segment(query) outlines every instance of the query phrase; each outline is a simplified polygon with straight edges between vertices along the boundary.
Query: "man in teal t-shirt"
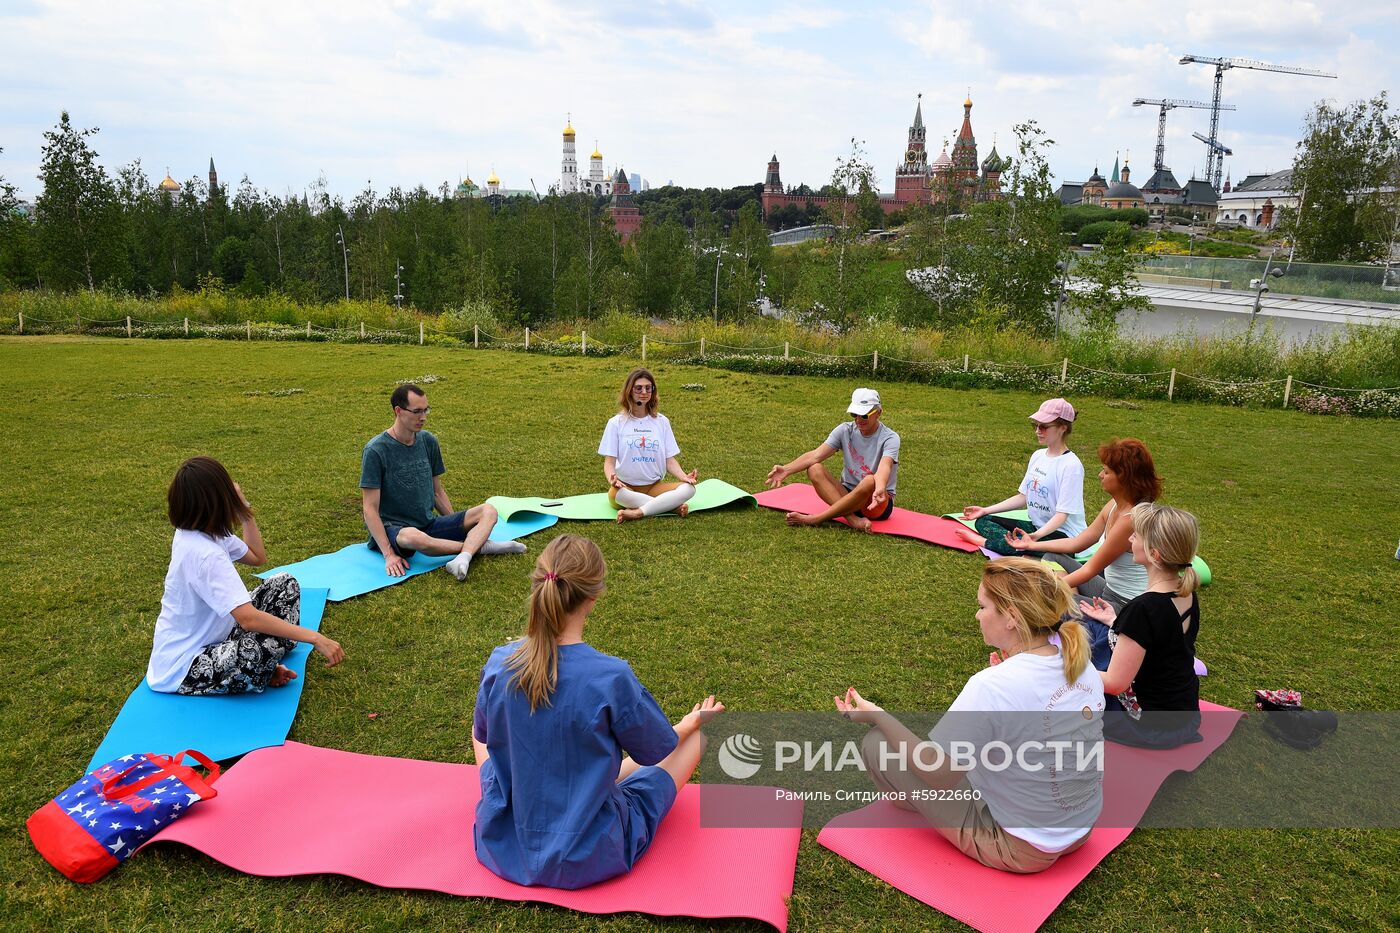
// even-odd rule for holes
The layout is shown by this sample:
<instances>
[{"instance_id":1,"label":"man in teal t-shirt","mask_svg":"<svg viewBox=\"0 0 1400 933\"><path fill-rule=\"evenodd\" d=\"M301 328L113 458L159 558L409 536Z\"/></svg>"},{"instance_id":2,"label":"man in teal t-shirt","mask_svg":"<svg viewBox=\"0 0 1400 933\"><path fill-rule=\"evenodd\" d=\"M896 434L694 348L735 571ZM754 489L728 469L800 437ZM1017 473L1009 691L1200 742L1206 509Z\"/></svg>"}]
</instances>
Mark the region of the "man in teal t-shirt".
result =
<instances>
[{"instance_id":1,"label":"man in teal t-shirt","mask_svg":"<svg viewBox=\"0 0 1400 933\"><path fill-rule=\"evenodd\" d=\"M400 385L390 397L395 420L389 429L371 439L363 448L360 484L364 520L370 535L369 546L384 555L386 574L396 577L406 574L408 561L417 550L430 555L457 555L445 566L459 580L465 580L472 557L478 553L523 553L526 546L516 541L492 542L488 540L498 518L494 507L484 503L464 511L454 511L441 480L445 470L437 437L423 429L430 410L425 393L415 385Z\"/></svg>"}]
</instances>

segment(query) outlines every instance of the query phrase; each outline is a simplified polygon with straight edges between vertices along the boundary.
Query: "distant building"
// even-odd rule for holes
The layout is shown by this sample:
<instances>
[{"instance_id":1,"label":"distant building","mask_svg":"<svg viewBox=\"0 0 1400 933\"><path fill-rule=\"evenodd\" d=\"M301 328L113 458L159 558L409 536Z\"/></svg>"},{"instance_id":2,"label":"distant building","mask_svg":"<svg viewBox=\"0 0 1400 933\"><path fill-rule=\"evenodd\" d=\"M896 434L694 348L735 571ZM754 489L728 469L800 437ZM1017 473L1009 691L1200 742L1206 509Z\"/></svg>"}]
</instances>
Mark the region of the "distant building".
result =
<instances>
[{"instance_id":1,"label":"distant building","mask_svg":"<svg viewBox=\"0 0 1400 933\"><path fill-rule=\"evenodd\" d=\"M168 166L165 178L156 186L159 193L173 197L181 191L181 185L172 178Z\"/></svg>"},{"instance_id":2,"label":"distant building","mask_svg":"<svg viewBox=\"0 0 1400 933\"><path fill-rule=\"evenodd\" d=\"M1145 206L1145 201L1141 190L1129 181L1130 169L1125 159L1119 179L1110 185L1102 196L1102 206L1113 209L1140 208Z\"/></svg>"},{"instance_id":3,"label":"distant building","mask_svg":"<svg viewBox=\"0 0 1400 933\"><path fill-rule=\"evenodd\" d=\"M973 104L970 97L963 102L964 116L950 158L946 144L936 161L929 163L926 145L926 133L919 96L912 124L908 128L903 160L896 166L894 193L879 193L879 204L887 215L912 205L938 203L948 199L959 189L977 201L994 200L1002 197L1000 176L1010 164L997 153L995 143L990 153L978 166L977 146L970 119ZM830 197L789 193L782 184L776 152L769 161L762 194L762 205L765 213L787 205L823 207L830 201Z\"/></svg>"},{"instance_id":4,"label":"distant building","mask_svg":"<svg viewBox=\"0 0 1400 933\"><path fill-rule=\"evenodd\" d=\"M624 171L620 167L612 181L612 203L609 209L617 234L623 243L628 242L640 229L640 214L638 208L633 205L629 181Z\"/></svg>"},{"instance_id":5,"label":"distant building","mask_svg":"<svg viewBox=\"0 0 1400 933\"><path fill-rule=\"evenodd\" d=\"M1292 169L1271 173L1250 174L1233 188L1228 180L1218 200L1215 216L1216 223L1272 230L1278 223L1280 210L1285 207L1296 209L1300 201L1299 195L1292 190Z\"/></svg>"},{"instance_id":6,"label":"distant building","mask_svg":"<svg viewBox=\"0 0 1400 933\"><path fill-rule=\"evenodd\" d=\"M575 152L576 132L572 126L571 116L567 119L562 139L561 176L553 189L561 194L584 192L596 197L611 197L615 173L605 172L602 155L595 140L595 148L590 157L587 176L580 176Z\"/></svg>"}]
</instances>

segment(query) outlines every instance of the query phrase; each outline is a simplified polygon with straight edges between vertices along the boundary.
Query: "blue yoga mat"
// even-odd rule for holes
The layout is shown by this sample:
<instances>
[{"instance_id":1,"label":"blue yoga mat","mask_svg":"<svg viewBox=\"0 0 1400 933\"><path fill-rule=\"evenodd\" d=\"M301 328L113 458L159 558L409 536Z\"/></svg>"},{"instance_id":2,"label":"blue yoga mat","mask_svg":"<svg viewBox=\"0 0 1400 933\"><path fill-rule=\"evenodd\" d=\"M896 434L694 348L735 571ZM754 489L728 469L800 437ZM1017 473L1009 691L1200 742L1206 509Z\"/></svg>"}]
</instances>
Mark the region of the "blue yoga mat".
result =
<instances>
[{"instance_id":1,"label":"blue yoga mat","mask_svg":"<svg viewBox=\"0 0 1400 933\"><path fill-rule=\"evenodd\" d=\"M186 696L152 691L144 679L128 699L88 764L88 771L127 754L150 752L170 754L193 748L216 760L228 759L262 747L284 744L292 724L303 689L310 645L300 642L282 663L299 675L283 687L266 689L263 693L228 696ZM307 629L319 630L327 598L327 590L302 587L300 624Z\"/></svg>"},{"instance_id":2,"label":"blue yoga mat","mask_svg":"<svg viewBox=\"0 0 1400 933\"><path fill-rule=\"evenodd\" d=\"M302 561L272 569L258 574L259 578L267 578L279 573L290 573L304 587L329 589L329 601L337 602L400 583L409 578L442 567L452 556L428 556L418 552L410 559L407 573L400 577L391 577L384 571L384 558L365 543L355 543L333 553L317 555ZM554 525L560 520L554 515L525 514L511 521L498 521L490 537L495 541L513 540Z\"/></svg>"}]
</instances>

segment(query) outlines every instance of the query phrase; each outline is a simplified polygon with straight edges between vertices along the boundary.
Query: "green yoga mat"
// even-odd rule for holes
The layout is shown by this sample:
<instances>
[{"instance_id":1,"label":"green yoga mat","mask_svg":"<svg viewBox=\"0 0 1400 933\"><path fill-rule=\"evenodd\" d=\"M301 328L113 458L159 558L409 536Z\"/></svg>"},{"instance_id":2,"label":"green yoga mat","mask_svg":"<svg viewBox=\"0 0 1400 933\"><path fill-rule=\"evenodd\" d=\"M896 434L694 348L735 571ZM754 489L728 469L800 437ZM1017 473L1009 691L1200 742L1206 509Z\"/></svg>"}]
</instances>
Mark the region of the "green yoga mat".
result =
<instances>
[{"instance_id":1,"label":"green yoga mat","mask_svg":"<svg viewBox=\"0 0 1400 933\"><path fill-rule=\"evenodd\" d=\"M1198 555L1193 560L1192 565L1200 579L1201 587L1209 586L1213 580L1210 568L1203 558ZM1022 521L1029 520L1027 510L1016 510L1007 512L996 513L996 517ZM970 528L975 528L975 522L963 519L960 513L950 513L943 516L960 522ZM1099 545L1095 543L1078 556L1086 559L1096 551Z\"/></svg>"},{"instance_id":2,"label":"green yoga mat","mask_svg":"<svg viewBox=\"0 0 1400 933\"><path fill-rule=\"evenodd\" d=\"M510 520L520 513L533 513L551 515L567 520L614 520L617 512L610 503L606 492L558 498L528 497L516 498L493 496L486 501L496 508L502 520ZM737 502L744 502L751 506L755 505L754 496L719 479L711 478L697 484L695 494L688 504L691 512L716 508Z\"/></svg>"}]
</instances>

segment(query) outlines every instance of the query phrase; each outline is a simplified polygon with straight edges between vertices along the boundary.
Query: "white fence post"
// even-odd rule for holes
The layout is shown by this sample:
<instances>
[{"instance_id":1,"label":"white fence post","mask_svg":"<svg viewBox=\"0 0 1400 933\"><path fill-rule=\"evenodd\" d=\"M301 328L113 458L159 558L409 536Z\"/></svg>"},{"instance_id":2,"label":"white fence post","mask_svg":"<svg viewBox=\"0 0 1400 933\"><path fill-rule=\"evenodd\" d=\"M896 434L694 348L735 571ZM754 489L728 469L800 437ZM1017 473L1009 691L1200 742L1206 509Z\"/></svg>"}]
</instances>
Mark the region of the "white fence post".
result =
<instances>
[{"instance_id":1,"label":"white fence post","mask_svg":"<svg viewBox=\"0 0 1400 933\"><path fill-rule=\"evenodd\" d=\"M878 367L879 359L878 350L873 351L873 359L872 372L878 372Z\"/></svg>"},{"instance_id":2,"label":"white fence post","mask_svg":"<svg viewBox=\"0 0 1400 933\"><path fill-rule=\"evenodd\" d=\"M364 322L360 320L359 328L360 334L360 340L363 340L365 335L365 329Z\"/></svg>"},{"instance_id":3,"label":"white fence post","mask_svg":"<svg viewBox=\"0 0 1400 933\"><path fill-rule=\"evenodd\" d=\"M641 338L641 361L645 364L647 357L647 337L644 333Z\"/></svg>"},{"instance_id":4,"label":"white fence post","mask_svg":"<svg viewBox=\"0 0 1400 933\"><path fill-rule=\"evenodd\" d=\"M126 317L126 334L129 339L132 335L132 329L131 318L128 314Z\"/></svg>"},{"instance_id":5,"label":"white fence post","mask_svg":"<svg viewBox=\"0 0 1400 933\"><path fill-rule=\"evenodd\" d=\"M189 322L188 317L184 317L184 336L188 337L189 331Z\"/></svg>"},{"instance_id":6,"label":"white fence post","mask_svg":"<svg viewBox=\"0 0 1400 933\"><path fill-rule=\"evenodd\" d=\"M529 351L530 343L530 328L527 326L525 329L525 350Z\"/></svg>"},{"instance_id":7,"label":"white fence post","mask_svg":"<svg viewBox=\"0 0 1400 933\"><path fill-rule=\"evenodd\" d=\"M700 354L703 360L706 356L705 345L706 343L705 338L701 337L700 340Z\"/></svg>"},{"instance_id":8,"label":"white fence post","mask_svg":"<svg viewBox=\"0 0 1400 933\"><path fill-rule=\"evenodd\" d=\"M1177 372L1175 368L1172 368L1170 375L1168 391L1168 397L1169 401L1173 399L1174 393L1174 388Z\"/></svg>"},{"instance_id":9,"label":"white fence post","mask_svg":"<svg viewBox=\"0 0 1400 933\"><path fill-rule=\"evenodd\" d=\"M966 373L969 369L969 354L964 354L964 364L963 369Z\"/></svg>"},{"instance_id":10,"label":"white fence post","mask_svg":"<svg viewBox=\"0 0 1400 933\"><path fill-rule=\"evenodd\" d=\"M1287 408L1289 403L1293 379L1292 375L1288 375L1286 382L1283 400L1283 407Z\"/></svg>"},{"instance_id":11,"label":"white fence post","mask_svg":"<svg viewBox=\"0 0 1400 933\"><path fill-rule=\"evenodd\" d=\"M23 313L19 311L18 318L18 332L23 335L24 325Z\"/></svg>"},{"instance_id":12,"label":"white fence post","mask_svg":"<svg viewBox=\"0 0 1400 933\"><path fill-rule=\"evenodd\" d=\"M308 320L306 328L307 338L310 339L312 335L312 323Z\"/></svg>"},{"instance_id":13,"label":"white fence post","mask_svg":"<svg viewBox=\"0 0 1400 933\"><path fill-rule=\"evenodd\" d=\"M474 333L474 349L479 349L479 325L474 325L473 329Z\"/></svg>"},{"instance_id":14,"label":"white fence post","mask_svg":"<svg viewBox=\"0 0 1400 933\"><path fill-rule=\"evenodd\" d=\"M789 361L790 351L790 342L784 342L784 359L785 363Z\"/></svg>"},{"instance_id":15,"label":"white fence post","mask_svg":"<svg viewBox=\"0 0 1400 933\"><path fill-rule=\"evenodd\" d=\"M424 345L424 324L420 319L419 326L420 345Z\"/></svg>"},{"instance_id":16,"label":"white fence post","mask_svg":"<svg viewBox=\"0 0 1400 933\"><path fill-rule=\"evenodd\" d=\"M246 322L246 329L247 339L251 342L251 322L250 320Z\"/></svg>"},{"instance_id":17,"label":"white fence post","mask_svg":"<svg viewBox=\"0 0 1400 933\"><path fill-rule=\"evenodd\" d=\"M1069 362L1069 358L1064 358L1062 365L1061 379L1062 385L1067 379L1067 371Z\"/></svg>"},{"instance_id":18,"label":"white fence post","mask_svg":"<svg viewBox=\"0 0 1400 933\"><path fill-rule=\"evenodd\" d=\"M583 355L586 355L587 349L587 335L586 330L581 331L582 340L581 347Z\"/></svg>"}]
</instances>

